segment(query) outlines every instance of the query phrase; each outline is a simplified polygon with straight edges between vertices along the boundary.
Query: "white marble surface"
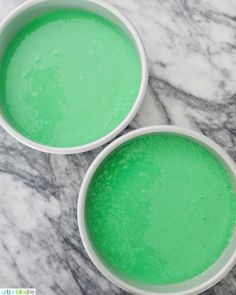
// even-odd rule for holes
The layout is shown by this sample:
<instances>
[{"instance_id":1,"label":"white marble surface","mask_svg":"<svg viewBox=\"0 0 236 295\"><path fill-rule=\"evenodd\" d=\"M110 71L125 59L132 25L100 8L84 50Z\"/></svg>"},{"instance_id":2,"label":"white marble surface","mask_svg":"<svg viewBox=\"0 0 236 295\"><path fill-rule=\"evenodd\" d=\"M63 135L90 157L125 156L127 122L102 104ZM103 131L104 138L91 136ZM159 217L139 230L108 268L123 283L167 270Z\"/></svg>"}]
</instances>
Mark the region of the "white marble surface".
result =
<instances>
[{"instance_id":1,"label":"white marble surface","mask_svg":"<svg viewBox=\"0 0 236 295\"><path fill-rule=\"evenodd\" d=\"M155 124L171 124L194 129L207 135L218 142L236 161L236 0L109 0L129 17L136 26L145 44L148 54L150 69L150 81L145 101L139 113L127 130ZM98 273L86 254L81 242L77 227L76 215L77 195L85 172L99 150L80 155L66 156L47 155L27 148L14 140L1 129L0 136L0 287L35 287L40 295L60 295L64 294L89 295L114 295L127 294L111 284ZM236 267L224 280L205 294L227 295L236 293ZM0 0L0 19L1 19L23 0Z\"/></svg>"}]
</instances>

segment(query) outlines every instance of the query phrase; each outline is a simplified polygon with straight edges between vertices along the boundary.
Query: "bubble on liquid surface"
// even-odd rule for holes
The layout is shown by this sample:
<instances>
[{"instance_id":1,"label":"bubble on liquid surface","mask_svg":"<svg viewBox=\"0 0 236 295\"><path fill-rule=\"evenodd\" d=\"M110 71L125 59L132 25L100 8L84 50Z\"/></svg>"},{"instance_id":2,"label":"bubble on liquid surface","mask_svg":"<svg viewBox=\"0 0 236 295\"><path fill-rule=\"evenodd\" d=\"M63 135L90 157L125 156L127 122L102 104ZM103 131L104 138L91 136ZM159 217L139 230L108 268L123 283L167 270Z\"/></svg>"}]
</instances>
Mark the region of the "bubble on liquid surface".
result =
<instances>
[{"instance_id":1,"label":"bubble on liquid surface","mask_svg":"<svg viewBox=\"0 0 236 295\"><path fill-rule=\"evenodd\" d=\"M56 49L55 48L52 52L53 56L56 57L59 55L59 51Z\"/></svg>"}]
</instances>

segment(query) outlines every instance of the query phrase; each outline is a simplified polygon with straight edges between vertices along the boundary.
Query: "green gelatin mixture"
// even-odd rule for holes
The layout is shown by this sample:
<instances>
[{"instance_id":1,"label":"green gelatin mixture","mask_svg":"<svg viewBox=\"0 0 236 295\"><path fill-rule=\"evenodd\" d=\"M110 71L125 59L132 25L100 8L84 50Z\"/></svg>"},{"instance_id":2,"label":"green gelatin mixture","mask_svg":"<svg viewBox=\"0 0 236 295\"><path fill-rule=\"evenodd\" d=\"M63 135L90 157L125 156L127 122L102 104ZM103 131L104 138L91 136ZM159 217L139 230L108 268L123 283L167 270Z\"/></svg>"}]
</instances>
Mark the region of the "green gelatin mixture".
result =
<instances>
[{"instance_id":1,"label":"green gelatin mixture","mask_svg":"<svg viewBox=\"0 0 236 295\"><path fill-rule=\"evenodd\" d=\"M108 20L91 12L75 9L60 9L45 14L35 19L19 31L11 41L1 61L0 74L0 101L6 117L17 130L28 138L39 143L56 147L73 147L93 142L107 135L122 122L131 110L139 91L141 80L141 66L138 54L131 40L119 26Z\"/></svg>"},{"instance_id":2,"label":"green gelatin mixture","mask_svg":"<svg viewBox=\"0 0 236 295\"><path fill-rule=\"evenodd\" d=\"M127 142L111 153L102 163L94 174L87 192L85 217L89 235L95 248L107 264L122 276L131 280L147 284L157 284L161 285L179 283L191 279L211 267L221 255L231 239L235 224L236 216L236 201L232 183L227 171L214 155L201 145L184 137L168 133L162 134L151 134L138 137Z\"/></svg>"}]
</instances>

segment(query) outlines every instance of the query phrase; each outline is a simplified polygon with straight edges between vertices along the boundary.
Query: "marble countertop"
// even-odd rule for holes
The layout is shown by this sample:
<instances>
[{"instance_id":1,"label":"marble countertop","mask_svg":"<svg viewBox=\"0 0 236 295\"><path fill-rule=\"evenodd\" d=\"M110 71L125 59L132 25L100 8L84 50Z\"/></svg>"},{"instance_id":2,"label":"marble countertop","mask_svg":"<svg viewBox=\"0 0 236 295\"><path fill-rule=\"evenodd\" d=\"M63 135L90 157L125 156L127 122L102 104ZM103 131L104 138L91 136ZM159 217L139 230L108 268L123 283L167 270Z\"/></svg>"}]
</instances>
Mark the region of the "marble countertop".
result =
<instances>
[{"instance_id":1,"label":"marble countertop","mask_svg":"<svg viewBox=\"0 0 236 295\"><path fill-rule=\"evenodd\" d=\"M136 26L143 40L147 50L150 69L149 85L145 101L139 113L126 131L143 126L159 124L171 124L194 129L210 137L219 144L236 160L236 1L230 0L108 0L119 8ZM108 282L95 268L85 252L78 232L76 215L78 192L84 175L90 164L101 149L79 155L62 156L50 155L38 152L21 145L0 129L0 283L0 287L36 287L38 295L60 295L64 294L89 295L115 295L128 294ZM204 294L226 295L236 294L236 267L224 280ZM0 0L0 20L15 7L23 0Z\"/></svg>"}]
</instances>

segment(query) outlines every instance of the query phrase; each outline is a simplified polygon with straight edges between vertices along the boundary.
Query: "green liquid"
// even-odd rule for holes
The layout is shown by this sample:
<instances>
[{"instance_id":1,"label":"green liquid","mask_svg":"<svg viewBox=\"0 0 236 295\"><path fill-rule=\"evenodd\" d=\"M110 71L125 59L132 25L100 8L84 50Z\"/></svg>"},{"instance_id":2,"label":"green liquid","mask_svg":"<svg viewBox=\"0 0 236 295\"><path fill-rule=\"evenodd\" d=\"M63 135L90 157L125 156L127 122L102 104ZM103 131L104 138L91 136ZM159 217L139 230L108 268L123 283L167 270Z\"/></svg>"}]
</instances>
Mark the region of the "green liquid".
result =
<instances>
[{"instance_id":1,"label":"green liquid","mask_svg":"<svg viewBox=\"0 0 236 295\"><path fill-rule=\"evenodd\" d=\"M101 138L109 133L121 123L130 111L137 97L141 81L141 66L137 52L129 38L117 25L102 17L90 12L74 9L53 11L37 18L19 31L10 43L1 62L0 79L0 101L6 116L18 131L30 139L42 144L58 147L71 147L89 143Z\"/></svg>"},{"instance_id":2,"label":"green liquid","mask_svg":"<svg viewBox=\"0 0 236 295\"><path fill-rule=\"evenodd\" d=\"M236 217L236 200L231 181L225 169L212 153L202 146L189 139L175 135L167 134L155 134L138 137L124 144L107 157L99 167L92 179L87 193L86 210L86 221L89 233L94 246L109 266L126 278L148 284L170 284L182 282L190 279L205 271L219 258L231 239Z\"/></svg>"}]
</instances>

